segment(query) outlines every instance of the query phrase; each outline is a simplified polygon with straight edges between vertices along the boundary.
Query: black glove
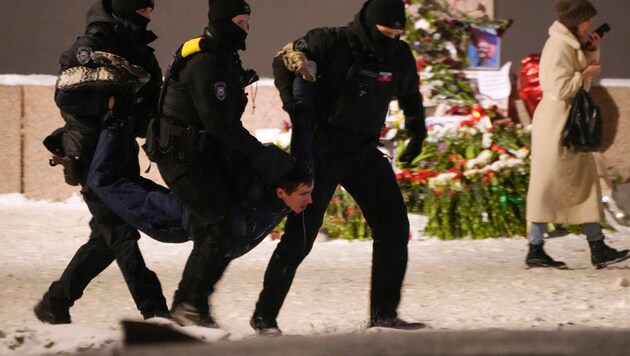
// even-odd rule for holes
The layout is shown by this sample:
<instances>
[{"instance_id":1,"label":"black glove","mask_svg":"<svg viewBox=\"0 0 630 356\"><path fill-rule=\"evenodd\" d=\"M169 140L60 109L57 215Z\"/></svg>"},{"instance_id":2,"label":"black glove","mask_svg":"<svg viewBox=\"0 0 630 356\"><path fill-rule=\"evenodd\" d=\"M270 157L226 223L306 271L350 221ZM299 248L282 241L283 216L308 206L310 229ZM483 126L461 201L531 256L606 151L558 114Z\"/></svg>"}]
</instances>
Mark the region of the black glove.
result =
<instances>
[{"instance_id":1,"label":"black glove","mask_svg":"<svg viewBox=\"0 0 630 356\"><path fill-rule=\"evenodd\" d=\"M252 158L252 166L254 170L267 186L271 186L275 185L279 179L291 169L295 162L295 158L275 145L268 145L263 147L255 153Z\"/></svg>"},{"instance_id":2,"label":"black glove","mask_svg":"<svg viewBox=\"0 0 630 356\"><path fill-rule=\"evenodd\" d=\"M127 88L121 88L113 95L114 99L114 104L112 108L113 115L118 119L125 119L131 115L133 111L136 100L135 95Z\"/></svg>"},{"instance_id":3,"label":"black glove","mask_svg":"<svg viewBox=\"0 0 630 356\"><path fill-rule=\"evenodd\" d=\"M410 165L413 160L420 154L422 149L422 145L424 138L423 136L419 137L412 137L408 143L404 151L399 158L399 161L407 166Z\"/></svg>"},{"instance_id":4,"label":"black glove","mask_svg":"<svg viewBox=\"0 0 630 356\"><path fill-rule=\"evenodd\" d=\"M121 87L117 92L112 95L114 99L113 105L109 111L108 111L103 119L103 126L109 129L114 133L131 133L134 129L134 124L132 119L132 115L136 101L135 95L124 87Z\"/></svg>"},{"instance_id":5,"label":"black glove","mask_svg":"<svg viewBox=\"0 0 630 356\"><path fill-rule=\"evenodd\" d=\"M131 133L131 129L130 125L129 120L125 119L120 119L115 115L113 110L109 110L102 118L102 129L107 129L111 134L118 135L126 135Z\"/></svg>"}]
</instances>

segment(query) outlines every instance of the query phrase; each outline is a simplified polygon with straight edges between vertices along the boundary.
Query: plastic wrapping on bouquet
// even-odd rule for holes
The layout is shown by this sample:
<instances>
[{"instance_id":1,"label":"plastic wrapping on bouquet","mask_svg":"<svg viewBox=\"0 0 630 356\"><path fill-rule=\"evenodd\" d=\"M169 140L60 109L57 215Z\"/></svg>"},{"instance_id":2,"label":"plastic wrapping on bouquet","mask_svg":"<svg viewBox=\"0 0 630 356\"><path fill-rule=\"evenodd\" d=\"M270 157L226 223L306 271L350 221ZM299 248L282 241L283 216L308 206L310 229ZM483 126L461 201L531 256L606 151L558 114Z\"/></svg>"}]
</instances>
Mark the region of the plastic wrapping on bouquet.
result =
<instances>
[{"instance_id":1,"label":"plastic wrapping on bouquet","mask_svg":"<svg viewBox=\"0 0 630 356\"><path fill-rule=\"evenodd\" d=\"M532 116L538 104L542 98L542 91L539 80L539 70L540 54L532 54L527 56L521 61L520 80L519 96L523 101L528 112Z\"/></svg>"}]
</instances>

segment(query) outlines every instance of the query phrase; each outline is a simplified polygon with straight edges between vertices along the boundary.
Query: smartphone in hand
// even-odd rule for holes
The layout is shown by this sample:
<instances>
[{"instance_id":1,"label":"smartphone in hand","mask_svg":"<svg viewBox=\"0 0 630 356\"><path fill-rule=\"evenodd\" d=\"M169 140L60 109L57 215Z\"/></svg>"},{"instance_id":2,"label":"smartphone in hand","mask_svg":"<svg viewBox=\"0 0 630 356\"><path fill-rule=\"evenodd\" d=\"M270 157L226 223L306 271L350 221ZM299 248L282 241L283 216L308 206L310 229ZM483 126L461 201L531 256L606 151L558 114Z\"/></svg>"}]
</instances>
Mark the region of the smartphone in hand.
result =
<instances>
[{"instance_id":1,"label":"smartphone in hand","mask_svg":"<svg viewBox=\"0 0 630 356\"><path fill-rule=\"evenodd\" d=\"M598 34L601 38L602 37L611 30L611 27L606 23L603 24L593 31L593 32Z\"/></svg>"}]
</instances>

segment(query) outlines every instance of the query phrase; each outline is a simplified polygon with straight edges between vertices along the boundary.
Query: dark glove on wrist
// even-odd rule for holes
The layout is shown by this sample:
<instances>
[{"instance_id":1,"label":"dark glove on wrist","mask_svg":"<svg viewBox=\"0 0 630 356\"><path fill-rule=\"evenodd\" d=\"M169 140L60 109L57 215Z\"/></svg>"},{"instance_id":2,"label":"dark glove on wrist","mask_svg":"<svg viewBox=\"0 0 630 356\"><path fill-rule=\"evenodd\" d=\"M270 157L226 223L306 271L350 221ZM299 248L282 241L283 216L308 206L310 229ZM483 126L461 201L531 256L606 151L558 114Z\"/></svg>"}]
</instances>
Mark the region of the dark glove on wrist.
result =
<instances>
[{"instance_id":1,"label":"dark glove on wrist","mask_svg":"<svg viewBox=\"0 0 630 356\"><path fill-rule=\"evenodd\" d=\"M148 126L150 121L152 118L142 115L133 115L129 118L132 128L132 132L135 137L146 138Z\"/></svg>"},{"instance_id":2,"label":"dark glove on wrist","mask_svg":"<svg viewBox=\"0 0 630 356\"><path fill-rule=\"evenodd\" d=\"M252 166L254 170L267 186L272 186L286 173L292 168L295 163L295 158L275 145L267 145L269 146L264 146L252 155Z\"/></svg>"},{"instance_id":3,"label":"dark glove on wrist","mask_svg":"<svg viewBox=\"0 0 630 356\"><path fill-rule=\"evenodd\" d=\"M103 118L103 126L115 134L130 133L133 129L133 124L131 121L131 114L134 103L134 96L125 91L120 91L114 95L114 106L107 112Z\"/></svg>"},{"instance_id":4,"label":"dark glove on wrist","mask_svg":"<svg viewBox=\"0 0 630 356\"><path fill-rule=\"evenodd\" d=\"M404 151L399 158L399 161L407 166L420 154L422 149L422 145L424 138L423 136L419 137L412 137L408 143Z\"/></svg>"},{"instance_id":5,"label":"dark glove on wrist","mask_svg":"<svg viewBox=\"0 0 630 356\"><path fill-rule=\"evenodd\" d=\"M113 110L109 110L102 118L102 129L107 129L111 134L118 135L126 135L131 133L131 128L128 119L120 119L115 115Z\"/></svg>"},{"instance_id":6,"label":"dark glove on wrist","mask_svg":"<svg viewBox=\"0 0 630 356\"><path fill-rule=\"evenodd\" d=\"M133 108L135 104L135 96L127 90L123 89L114 94L114 105L111 110L114 116L118 119L125 119L131 115Z\"/></svg>"}]
</instances>

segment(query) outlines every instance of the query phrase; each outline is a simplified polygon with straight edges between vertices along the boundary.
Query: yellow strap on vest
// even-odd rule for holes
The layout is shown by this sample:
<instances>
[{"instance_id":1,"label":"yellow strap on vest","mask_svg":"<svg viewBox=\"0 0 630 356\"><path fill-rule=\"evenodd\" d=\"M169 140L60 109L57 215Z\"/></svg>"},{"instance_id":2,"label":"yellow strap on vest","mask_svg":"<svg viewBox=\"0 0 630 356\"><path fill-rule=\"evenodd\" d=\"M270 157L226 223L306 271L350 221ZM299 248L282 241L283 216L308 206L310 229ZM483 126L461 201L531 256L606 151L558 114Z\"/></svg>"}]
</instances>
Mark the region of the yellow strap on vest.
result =
<instances>
[{"instance_id":1,"label":"yellow strap on vest","mask_svg":"<svg viewBox=\"0 0 630 356\"><path fill-rule=\"evenodd\" d=\"M198 37L189 40L183 44L181 51L181 55L183 59L184 58L188 56L201 51L200 44L202 37Z\"/></svg>"}]
</instances>

